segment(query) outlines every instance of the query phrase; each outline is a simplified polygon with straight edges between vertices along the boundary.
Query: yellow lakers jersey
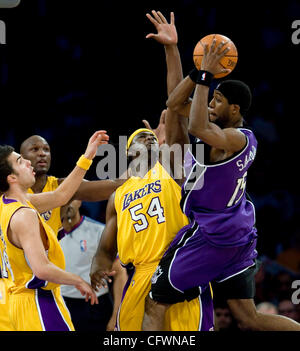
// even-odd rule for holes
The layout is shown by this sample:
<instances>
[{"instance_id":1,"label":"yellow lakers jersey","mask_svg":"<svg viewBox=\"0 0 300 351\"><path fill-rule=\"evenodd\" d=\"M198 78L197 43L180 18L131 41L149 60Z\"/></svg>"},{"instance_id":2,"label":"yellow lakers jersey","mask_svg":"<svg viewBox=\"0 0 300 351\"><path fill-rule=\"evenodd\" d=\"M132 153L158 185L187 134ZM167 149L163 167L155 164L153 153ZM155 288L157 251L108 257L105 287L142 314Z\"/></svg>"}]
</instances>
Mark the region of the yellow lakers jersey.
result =
<instances>
[{"instance_id":1,"label":"yellow lakers jersey","mask_svg":"<svg viewBox=\"0 0 300 351\"><path fill-rule=\"evenodd\" d=\"M60 207L53 209L41 214L41 215L47 223L54 231L57 235L59 231L62 227L62 224L60 214ZM57 178L53 176L48 176L47 178L47 182L42 192L46 192L53 191L59 186L58 183L58 178ZM29 189L28 192L33 194L33 193L32 189Z\"/></svg>"},{"instance_id":2,"label":"yellow lakers jersey","mask_svg":"<svg viewBox=\"0 0 300 351\"><path fill-rule=\"evenodd\" d=\"M2 277L7 279L8 294L14 294L19 293L28 289L35 289L40 288L48 290L52 290L60 285L39 280L33 273L28 263L23 250L18 248L9 241L7 235L8 228L11 218L16 211L22 207L29 207L35 209L33 205L29 202L27 202L28 206L26 206L16 200L7 198L3 194L0 199L0 248L2 260ZM64 255L56 236L53 230L37 212L38 216L47 236L49 244L49 248L47 251L48 260L63 270L65 267L65 262Z\"/></svg>"},{"instance_id":3,"label":"yellow lakers jersey","mask_svg":"<svg viewBox=\"0 0 300 351\"><path fill-rule=\"evenodd\" d=\"M188 224L188 219L182 212L180 206L181 192L181 188L165 170L158 161L155 166L142 178L138 177L131 177L121 186L116 190L115 199L115 206L117 214L118 233L117 237L118 247L118 251L121 262L125 265L131 262L135 266L154 263L157 264L173 239L178 231L184 226Z\"/></svg>"}]
</instances>

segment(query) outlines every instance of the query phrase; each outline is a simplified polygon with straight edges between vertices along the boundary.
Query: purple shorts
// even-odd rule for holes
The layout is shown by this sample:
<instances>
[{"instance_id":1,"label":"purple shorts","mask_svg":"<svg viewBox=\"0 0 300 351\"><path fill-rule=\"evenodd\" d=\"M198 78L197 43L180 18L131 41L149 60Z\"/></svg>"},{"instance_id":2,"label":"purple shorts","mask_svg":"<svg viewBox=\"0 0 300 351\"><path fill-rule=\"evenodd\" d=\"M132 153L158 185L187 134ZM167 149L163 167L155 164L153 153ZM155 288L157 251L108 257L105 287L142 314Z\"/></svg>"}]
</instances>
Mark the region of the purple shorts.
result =
<instances>
[{"instance_id":1,"label":"purple shorts","mask_svg":"<svg viewBox=\"0 0 300 351\"><path fill-rule=\"evenodd\" d=\"M236 281L239 277L239 282L233 287L236 289L241 286L245 292L241 292L241 298L253 298L253 282L255 270L257 253L256 249L256 238L246 245L235 247L217 247L212 245L202 233L197 221L184 227L180 230L169 248L161 260L157 270L152 278L151 297L158 302L167 303L174 303L194 298L207 288L209 282L216 282L220 283L225 282Z\"/></svg>"}]
</instances>

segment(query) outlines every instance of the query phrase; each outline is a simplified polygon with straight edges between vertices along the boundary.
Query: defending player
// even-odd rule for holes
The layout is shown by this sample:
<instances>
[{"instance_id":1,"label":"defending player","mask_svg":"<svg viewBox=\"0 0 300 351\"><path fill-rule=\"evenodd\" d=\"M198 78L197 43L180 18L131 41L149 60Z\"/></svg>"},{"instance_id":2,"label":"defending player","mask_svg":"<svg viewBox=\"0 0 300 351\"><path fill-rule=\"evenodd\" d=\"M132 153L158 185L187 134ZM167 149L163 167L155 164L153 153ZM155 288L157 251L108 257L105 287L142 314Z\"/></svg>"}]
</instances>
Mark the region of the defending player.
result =
<instances>
[{"instance_id":1,"label":"defending player","mask_svg":"<svg viewBox=\"0 0 300 351\"><path fill-rule=\"evenodd\" d=\"M243 115L251 105L251 94L248 86L239 81L222 81L215 90L213 98L207 110L207 103L210 83L214 75L218 73L219 61L227 51L222 42L217 48L214 41L209 50L206 45L200 72L194 71L178 85L169 98L168 106L175 110L183 108L186 112L189 108L187 100L195 87L195 92L190 109L188 131L204 144L205 150L204 161L197 158L191 149L185 155L185 163L187 178L182 188L182 209L192 222L181 230L159 264L161 275L152 283L151 292L146 301L146 311L143 323L143 330L162 330L165 310L172 304L182 300L186 291L197 286L203 287L210 281L214 281L219 291L228 302L229 307L240 326L244 329L261 330L300 330L300 325L290 319L280 316L268 315L257 312L253 300L255 289L254 277L256 270L256 243L255 214L254 207L247 197L245 192L247 172L255 157L257 144L253 131L243 128Z\"/></svg>"},{"instance_id":2,"label":"defending player","mask_svg":"<svg viewBox=\"0 0 300 351\"><path fill-rule=\"evenodd\" d=\"M187 224L187 219L180 209L180 187L165 170L158 160L158 148L154 151L157 141L156 137L151 130L139 129L130 136L128 143L129 156L141 151L144 145L147 149L146 156L136 168L131 161L133 176L117 189L109 199L106 214L106 225L91 267L91 275L92 285L95 289L99 286L105 285L103 278L108 279L113 273L111 269L113 260L117 252L123 265L131 268L131 274L123 294L123 298L118 314L117 329L123 331L136 331L141 330L145 300L151 285L151 277L156 269L158 262L174 237L179 228ZM163 330L208 330L213 328L213 311L211 291L208 286L201 298L197 298L174 305L167 312ZM146 169L142 174L135 169ZM159 277L160 273L158 269L154 277ZM155 165L151 167L151 160Z\"/></svg>"},{"instance_id":3,"label":"defending player","mask_svg":"<svg viewBox=\"0 0 300 351\"><path fill-rule=\"evenodd\" d=\"M28 192L32 194L53 191L58 188L61 181L58 177L48 175L48 172L51 165L51 152L50 147L47 141L42 137L38 135L33 135L23 141L20 147L20 153L22 157L30 161L35 173L35 183L32 187L28 189ZM60 207L58 207L46 212L41 214L41 215L50 227L58 234L62 227L60 212Z\"/></svg>"},{"instance_id":4,"label":"defending player","mask_svg":"<svg viewBox=\"0 0 300 351\"><path fill-rule=\"evenodd\" d=\"M55 233L38 214L62 205L70 200L80 184L95 155L98 146L107 142L108 138L104 131L98 131L90 139L85 154L79 160L76 167L59 187L55 191L38 194L28 194L26 190L34 184L35 180L33 169L29 161L24 159L9 146L0 146L0 190L4 193L0 200L0 218L1 234L0 248L2 260L2 276L7 281L9 304L9 316L15 331L36 330L73 330L73 325L60 293L59 284L74 285L92 304L97 303L97 297L89 284L74 274L64 271L64 257Z\"/></svg>"}]
</instances>

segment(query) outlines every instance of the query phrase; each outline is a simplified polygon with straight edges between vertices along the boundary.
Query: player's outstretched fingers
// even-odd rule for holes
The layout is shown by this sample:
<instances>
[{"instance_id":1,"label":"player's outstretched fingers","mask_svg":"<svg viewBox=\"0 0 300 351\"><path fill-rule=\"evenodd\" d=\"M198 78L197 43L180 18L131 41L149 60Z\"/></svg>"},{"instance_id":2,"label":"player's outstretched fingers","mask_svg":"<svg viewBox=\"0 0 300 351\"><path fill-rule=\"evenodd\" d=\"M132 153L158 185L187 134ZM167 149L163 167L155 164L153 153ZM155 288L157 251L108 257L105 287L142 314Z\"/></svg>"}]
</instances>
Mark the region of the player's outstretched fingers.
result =
<instances>
[{"instance_id":1,"label":"player's outstretched fingers","mask_svg":"<svg viewBox=\"0 0 300 351\"><path fill-rule=\"evenodd\" d=\"M157 11L157 14L160 18L162 23L168 23L166 19L163 14L159 11Z\"/></svg>"},{"instance_id":2,"label":"player's outstretched fingers","mask_svg":"<svg viewBox=\"0 0 300 351\"><path fill-rule=\"evenodd\" d=\"M146 13L146 17L155 25L153 26L157 26L158 24L157 20L154 18L148 13Z\"/></svg>"},{"instance_id":3,"label":"player's outstretched fingers","mask_svg":"<svg viewBox=\"0 0 300 351\"><path fill-rule=\"evenodd\" d=\"M153 10L151 11L154 17L159 24L161 24L164 22L162 20L155 10Z\"/></svg>"}]
</instances>

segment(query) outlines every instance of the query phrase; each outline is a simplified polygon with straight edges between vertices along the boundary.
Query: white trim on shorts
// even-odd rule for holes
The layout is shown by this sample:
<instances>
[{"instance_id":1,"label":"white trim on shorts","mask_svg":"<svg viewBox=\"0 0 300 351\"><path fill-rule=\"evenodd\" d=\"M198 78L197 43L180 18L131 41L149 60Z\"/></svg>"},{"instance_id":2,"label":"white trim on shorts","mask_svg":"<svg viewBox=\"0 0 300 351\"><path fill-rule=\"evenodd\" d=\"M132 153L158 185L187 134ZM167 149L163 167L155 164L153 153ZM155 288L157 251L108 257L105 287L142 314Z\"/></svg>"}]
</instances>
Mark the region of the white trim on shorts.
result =
<instances>
[{"instance_id":1,"label":"white trim on shorts","mask_svg":"<svg viewBox=\"0 0 300 351\"><path fill-rule=\"evenodd\" d=\"M202 300L201 296L202 292L202 289L199 285L199 289L200 293L198 297L199 301L200 316L198 328L198 331L201 331L203 318Z\"/></svg>"},{"instance_id":2,"label":"white trim on shorts","mask_svg":"<svg viewBox=\"0 0 300 351\"><path fill-rule=\"evenodd\" d=\"M218 283L224 282L225 281L245 271L249 268L254 266L256 263L253 263L253 264L236 273L229 276L223 279L218 281L216 280L214 280Z\"/></svg>"}]
</instances>

